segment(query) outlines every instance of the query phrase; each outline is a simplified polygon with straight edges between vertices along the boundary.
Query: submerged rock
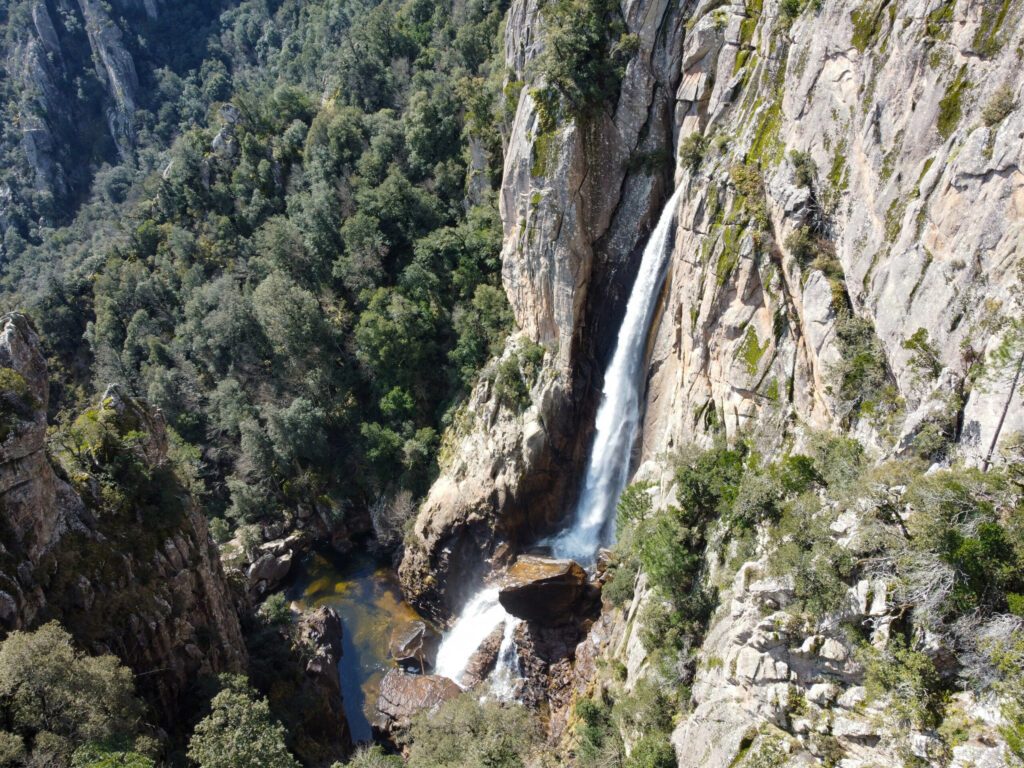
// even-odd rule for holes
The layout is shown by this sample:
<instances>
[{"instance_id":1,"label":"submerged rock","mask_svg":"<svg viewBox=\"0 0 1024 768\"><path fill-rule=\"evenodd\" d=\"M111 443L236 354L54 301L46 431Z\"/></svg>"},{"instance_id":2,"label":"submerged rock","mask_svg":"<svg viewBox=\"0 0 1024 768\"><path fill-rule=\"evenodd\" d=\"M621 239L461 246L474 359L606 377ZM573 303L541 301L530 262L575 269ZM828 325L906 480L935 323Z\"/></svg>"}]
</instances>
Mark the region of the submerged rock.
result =
<instances>
[{"instance_id":1,"label":"submerged rock","mask_svg":"<svg viewBox=\"0 0 1024 768\"><path fill-rule=\"evenodd\" d=\"M410 666L421 670L432 669L436 661L436 656L440 643L440 635L423 621L410 621L397 625L392 631L389 642L389 655L401 666L406 667Z\"/></svg>"},{"instance_id":2,"label":"submerged rock","mask_svg":"<svg viewBox=\"0 0 1024 768\"><path fill-rule=\"evenodd\" d=\"M432 675L413 675L396 668L389 671L381 682L376 708L377 712L373 722L374 733L382 740L394 744L400 741L404 732L409 726L414 715L423 710L433 708L459 695L462 689L447 677Z\"/></svg>"},{"instance_id":3,"label":"submerged rock","mask_svg":"<svg viewBox=\"0 0 1024 768\"><path fill-rule=\"evenodd\" d=\"M510 614L519 618L544 624L556 623L565 619L579 603L586 592L587 574L579 564L570 560L559 560L536 556L521 556L508 570L502 580L498 600Z\"/></svg>"}]
</instances>

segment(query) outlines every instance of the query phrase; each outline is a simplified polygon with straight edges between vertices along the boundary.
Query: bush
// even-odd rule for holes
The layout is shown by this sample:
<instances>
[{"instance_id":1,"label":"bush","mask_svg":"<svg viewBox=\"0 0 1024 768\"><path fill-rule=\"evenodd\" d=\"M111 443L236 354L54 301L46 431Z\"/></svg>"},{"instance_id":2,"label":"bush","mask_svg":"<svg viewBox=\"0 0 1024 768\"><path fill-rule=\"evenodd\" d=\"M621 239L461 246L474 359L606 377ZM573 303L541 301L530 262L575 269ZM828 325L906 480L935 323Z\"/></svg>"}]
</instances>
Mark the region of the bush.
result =
<instances>
[{"instance_id":1,"label":"bush","mask_svg":"<svg viewBox=\"0 0 1024 768\"><path fill-rule=\"evenodd\" d=\"M346 764L346 768L403 768L404 762L400 756L386 755L378 744L368 748L360 748ZM340 764L335 763L331 768L341 768Z\"/></svg>"},{"instance_id":2,"label":"bush","mask_svg":"<svg viewBox=\"0 0 1024 768\"><path fill-rule=\"evenodd\" d=\"M821 508L815 493L806 493L786 505L775 534L778 538L778 544L770 559L771 571L778 575L792 575L794 582L795 594L802 608L815 616L821 616L836 609L846 595L847 587L845 580L851 575L853 567L852 555L847 549L837 544L831 535L830 526L833 516Z\"/></svg>"},{"instance_id":3,"label":"bush","mask_svg":"<svg viewBox=\"0 0 1024 768\"><path fill-rule=\"evenodd\" d=\"M635 746L625 763L625 768L673 768L677 765L675 752L665 732L646 733Z\"/></svg>"},{"instance_id":4,"label":"bush","mask_svg":"<svg viewBox=\"0 0 1024 768\"><path fill-rule=\"evenodd\" d=\"M847 314L836 322L836 332L841 361L834 366L831 372L834 383L830 388L845 407L848 419L866 415L876 428L885 429L890 418L903 406L898 394L890 382L888 363L883 347L870 320Z\"/></svg>"},{"instance_id":5,"label":"bush","mask_svg":"<svg viewBox=\"0 0 1024 768\"><path fill-rule=\"evenodd\" d=\"M602 598L614 607L622 607L633 599L636 579L639 569L639 564L635 558L629 558L612 567L610 576L602 588Z\"/></svg>"},{"instance_id":6,"label":"bush","mask_svg":"<svg viewBox=\"0 0 1024 768\"><path fill-rule=\"evenodd\" d=\"M999 124L1015 110L1017 106L1013 92L1009 86L1004 84L999 87L982 109L982 120L986 127L993 127Z\"/></svg>"},{"instance_id":7,"label":"bush","mask_svg":"<svg viewBox=\"0 0 1024 768\"><path fill-rule=\"evenodd\" d=\"M408 758L408 768L478 768L483 765L498 768L522 768L539 742L540 731L533 712L517 704L503 705L493 701L481 702L473 693L466 693L443 704L434 711L422 713L414 718L410 731L411 746Z\"/></svg>"},{"instance_id":8,"label":"bush","mask_svg":"<svg viewBox=\"0 0 1024 768\"><path fill-rule=\"evenodd\" d=\"M293 616L290 604L283 592L279 592L268 596L260 607L260 615L268 625L282 625L291 623Z\"/></svg>"},{"instance_id":9,"label":"bush","mask_svg":"<svg viewBox=\"0 0 1024 768\"><path fill-rule=\"evenodd\" d=\"M939 677L934 664L927 654L910 648L902 638L895 636L889 642L885 649L879 650L870 645L863 646L860 652L860 659L865 668L865 689L870 700L886 698L885 716L893 720L895 725L903 731L936 727L941 720L944 703L944 696Z\"/></svg>"},{"instance_id":10,"label":"bush","mask_svg":"<svg viewBox=\"0 0 1024 768\"><path fill-rule=\"evenodd\" d=\"M708 149L708 139L699 133L694 132L683 139L680 144L679 151L679 158L681 162L692 170L696 170L702 162Z\"/></svg>"}]
</instances>

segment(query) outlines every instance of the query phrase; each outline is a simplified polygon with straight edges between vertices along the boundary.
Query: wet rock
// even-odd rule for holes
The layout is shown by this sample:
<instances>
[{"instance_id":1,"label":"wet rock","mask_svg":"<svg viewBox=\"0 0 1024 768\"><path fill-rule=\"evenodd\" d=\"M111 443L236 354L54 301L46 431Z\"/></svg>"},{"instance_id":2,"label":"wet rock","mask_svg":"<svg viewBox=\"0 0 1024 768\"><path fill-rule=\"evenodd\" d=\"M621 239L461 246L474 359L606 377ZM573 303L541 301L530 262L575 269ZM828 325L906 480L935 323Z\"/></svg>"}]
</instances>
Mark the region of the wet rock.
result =
<instances>
[{"instance_id":1,"label":"wet rock","mask_svg":"<svg viewBox=\"0 0 1024 768\"><path fill-rule=\"evenodd\" d=\"M505 622L502 622L487 636L470 658L459 681L464 688L472 688L486 680L497 664L505 629Z\"/></svg>"},{"instance_id":2,"label":"wet rock","mask_svg":"<svg viewBox=\"0 0 1024 768\"><path fill-rule=\"evenodd\" d=\"M381 682L376 708L377 712L373 722L374 733L381 739L394 745L400 742L414 715L423 710L433 708L459 695L462 689L448 678L435 675L410 675L399 669L391 669Z\"/></svg>"},{"instance_id":3,"label":"wet rock","mask_svg":"<svg viewBox=\"0 0 1024 768\"><path fill-rule=\"evenodd\" d=\"M514 616L529 621L551 624L564 620L578 605L586 592L587 576L583 568L576 562L569 560L558 560L535 556L521 556L507 571L502 580L498 599L504 608Z\"/></svg>"},{"instance_id":4,"label":"wet rock","mask_svg":"<svg viewBox=\"0 0 1024 768\"><path fill-rule=\"evenodd\" d=\"M389 642L389 652L392 658L401 666L422 670L433 668L440 643L440 635L423 621L411 621L400 624L393 629Z\"/></svg>"}]
</instances>

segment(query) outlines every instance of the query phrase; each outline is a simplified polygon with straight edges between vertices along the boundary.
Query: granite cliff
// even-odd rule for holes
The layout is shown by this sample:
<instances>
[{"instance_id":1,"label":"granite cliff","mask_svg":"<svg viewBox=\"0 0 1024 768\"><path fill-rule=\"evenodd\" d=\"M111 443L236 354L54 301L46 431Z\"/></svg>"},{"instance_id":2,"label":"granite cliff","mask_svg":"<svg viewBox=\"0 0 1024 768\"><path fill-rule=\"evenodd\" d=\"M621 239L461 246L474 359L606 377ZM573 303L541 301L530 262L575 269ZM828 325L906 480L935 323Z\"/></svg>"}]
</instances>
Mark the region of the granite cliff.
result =
<instances>
[{"instance_id":1,"label":"granite cliff","mask_svg":"<svg viewBox=\"0 0 1024 768\"><path fill-rule=\"evenodd\" d=\"M485 378L449 437L451 457L422 507L401 570L408 596L424 610L449 617L464 597L453 574L501 565L571 512L577 476L551 477L550 462L585 454L600 372L635 269L635 255L672 184L681 186L669 273L650 337L644 429L635 456L636 478L654 482L657 505L675 504L672 456L681 449L744 438L766 457L783 457L820 432L855 438L874 462L920 454L935 465L995 469L1011 457L1023 424L1019 327L1024 291L1021 256L1024 118L1020 64L1024 8L1015 2L742 2L632 3L621 10L640 43L612 107L582 129L578 121L547 134L537 119L533 61L544 51L545 17L533 3L516 1L509 13L505 60L512 80L525 79L507 149L501 197L505 235L503 279L521 331L504 352L508 360L535 343L545 348L526 408L507 408ZM952 754L938 757L935 734L917 733L908 748L864 701L864 671L841 624L870 625L872 642L885 648L889 623L907 618L915 605L894 600L892 582L852 579L847 606L813 626L793 626L781 611L793 602L792 583L766 574L767 538L737 569L708 548L705 577L719 588L719 608L691 658L698 666L691 699L672 737L680 766L731 766L753 750L770 753L780 732L788 764L836 764L821 744L839 743L844 767L908 760L1005 765L993 704L967 697L959 704L976 726ZM593 690L601 660L627 666L626 688L655 672L641 639L643 575L629 611L606 610L586 641L570 652L578 694ZM831 527L838 546L856 550L883 495L893 494L902 520L914 519L897 480L880 484ZM676 165L637 162L660 150Z\"/></svg>"}]
</instances>

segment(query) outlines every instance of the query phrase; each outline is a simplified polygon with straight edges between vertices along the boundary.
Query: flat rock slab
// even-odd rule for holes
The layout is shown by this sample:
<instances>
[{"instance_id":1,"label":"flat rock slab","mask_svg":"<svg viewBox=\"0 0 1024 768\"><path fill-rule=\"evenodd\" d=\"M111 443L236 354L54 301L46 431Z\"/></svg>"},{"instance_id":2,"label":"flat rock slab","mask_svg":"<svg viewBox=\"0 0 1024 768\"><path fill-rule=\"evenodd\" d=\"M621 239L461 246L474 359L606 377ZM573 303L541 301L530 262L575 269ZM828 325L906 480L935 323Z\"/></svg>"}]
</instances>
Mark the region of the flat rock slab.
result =
<instances>
[{"instance_id":1,"label":"flat rock slab","mask_svg":"<svg viewBox=\"0 0 1024 768\"><path fill-rule=\"evenodd\" d=\"M520 557L507 571L500 582L499 602L512 615L525 620L546 624L557 623L572 615L587 588L587 574L579 564L571 560L562 560L528 555Z\"/></svg>"},{"instance_id":2,"label":"flat rock slab","mask_svg":"<svg viewBox=\"0 0 1024 768\"><path fill-rule=\"evenodd\" d=\"M423 710L433 708L459 695L461 691L458 685L448 678L436 675L407 674L400 669L390 669L381 682L376 708L377 712L373 726L378 735L392 743L399 732L408 728L413 716Z\"/></svg>"}]
</instances>

